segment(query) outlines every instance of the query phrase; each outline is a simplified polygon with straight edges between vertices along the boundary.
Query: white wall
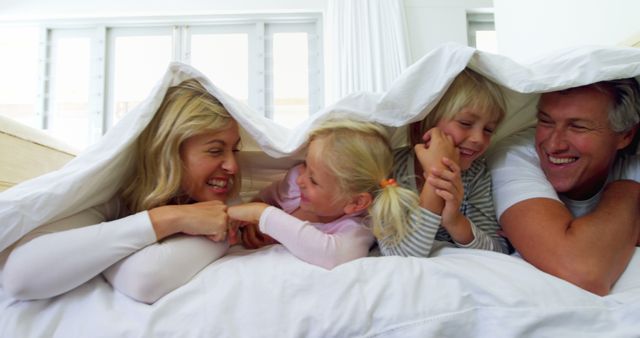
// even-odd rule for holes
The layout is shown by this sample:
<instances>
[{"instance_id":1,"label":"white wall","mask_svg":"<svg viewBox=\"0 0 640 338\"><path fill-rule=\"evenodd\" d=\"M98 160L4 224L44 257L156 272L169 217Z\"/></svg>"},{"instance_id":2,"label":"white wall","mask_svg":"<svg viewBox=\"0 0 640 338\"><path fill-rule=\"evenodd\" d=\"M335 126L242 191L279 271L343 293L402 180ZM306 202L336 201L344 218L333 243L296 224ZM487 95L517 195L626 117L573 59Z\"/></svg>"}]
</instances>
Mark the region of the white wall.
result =
<instances>
[{"instance_id":1,"label":"white wall","mask_svg":"<svg viewBox=\"0 0 640 338\"><path fill-rule=\"evenodd\" d=\"M517 61L526 62L558 49L581 45L617 45L640 32L640 1L636 0L494 0L495 18L499 53L508 56Z\"/></svg>"},{"instance_id":2,"label":"white wall","mask_svg":"<svg viewBox=\"0 0 640 338\"><path fill-rule=\"evenodd\" d=\"M436 47L444 43L451 42L455 42L467 45L467 23L466 14L468 10L489 8L493 7L493 0L405 0L405 9L410 48L412 58L411 62L415 61Z\"/></svg>"}]
</instances>

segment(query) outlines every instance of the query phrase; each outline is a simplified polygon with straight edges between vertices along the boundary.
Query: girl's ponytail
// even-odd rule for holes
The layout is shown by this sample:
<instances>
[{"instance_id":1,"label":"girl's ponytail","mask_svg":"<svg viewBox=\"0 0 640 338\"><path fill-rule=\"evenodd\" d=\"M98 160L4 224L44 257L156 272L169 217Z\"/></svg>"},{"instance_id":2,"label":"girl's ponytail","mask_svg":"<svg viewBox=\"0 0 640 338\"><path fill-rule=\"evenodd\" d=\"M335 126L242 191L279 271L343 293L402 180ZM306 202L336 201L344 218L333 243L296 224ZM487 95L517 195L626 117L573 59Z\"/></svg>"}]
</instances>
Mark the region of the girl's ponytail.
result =
<instances>
[{"instance_id":1,"label":"girl's ponytail","mask_svg":"<svg viewBox=\"0 0 640 338\"><path fill-rule=\"evenodd\" d=\"M389 241L392 245L397 244L410 232L414 230L408 227L413 223L408 220L410 213L419 207L419 197L414 191L400 186L392 179L386 179L381 181L380 188L372 204L369 209L369 213L372 225L372 229L375 236L379 241Z\"/></svg>"}]
</instances>

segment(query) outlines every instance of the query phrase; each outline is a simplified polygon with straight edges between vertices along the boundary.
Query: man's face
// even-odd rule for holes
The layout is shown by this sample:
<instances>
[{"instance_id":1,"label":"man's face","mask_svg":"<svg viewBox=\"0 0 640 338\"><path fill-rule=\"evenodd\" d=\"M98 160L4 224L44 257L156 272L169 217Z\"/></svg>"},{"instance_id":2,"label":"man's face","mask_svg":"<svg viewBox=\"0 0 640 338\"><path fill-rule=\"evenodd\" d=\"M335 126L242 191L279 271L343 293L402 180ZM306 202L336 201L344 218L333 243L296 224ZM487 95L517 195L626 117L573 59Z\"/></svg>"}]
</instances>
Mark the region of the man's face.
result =
<instances>
[{"instance_id":1,"label":"man's face","mask_svg":"<svg viewBox=\"0 0 640 338\"><path fill-rule=\"evenodd\" d=\"M608 118L612 97L608 94L591 86L578 88L563 92L544 93L539 101L538 120L535 137L536 149L542 169L556 191L576 200L584 200L596 194L606 181L609 170L615 159L617 150L624 148L631 140L623 134L612 131Z\"/></svg>"}]
</instances>

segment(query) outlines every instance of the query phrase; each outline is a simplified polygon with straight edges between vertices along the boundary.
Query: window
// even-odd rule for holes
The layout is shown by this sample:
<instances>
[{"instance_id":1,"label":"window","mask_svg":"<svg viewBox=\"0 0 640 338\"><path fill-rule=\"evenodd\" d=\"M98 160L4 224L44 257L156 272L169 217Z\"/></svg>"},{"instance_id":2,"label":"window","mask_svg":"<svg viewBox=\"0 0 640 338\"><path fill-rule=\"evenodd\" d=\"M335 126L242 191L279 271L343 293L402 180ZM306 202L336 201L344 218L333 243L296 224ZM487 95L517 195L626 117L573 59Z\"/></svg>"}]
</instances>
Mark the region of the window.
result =
<instances>
[{"instance_id":1,"label":"window","mask_svg":"<svg viewBox=\"0 0 640 338\"><path fill-rule=\"evenodd\" d=\"M317 72L317 50L313 49L314 44L312 40L317 38L312 31L292 31L285 26L271 25L267 31L267 37L271 43L267 45L268 64L267 79L271 85L272 91L269 96L267 116L282 124L295 125L302 122L314 107L319 108L317 103L311 101L311 97L319 92L318 88L311 85L317 83L315 76Z\"/></svg>"},{"instance_id":2,"label":"window","mask_svg":"<svg viewBox=\"0 0 640 338\"><path fill-rule=\"evenodd\" d=\"M90 93L95 90L90 82L91 78L92 39L90 30L79 29L77 30L55 30L50 36L50 51L48 79L48 97L44 122L44 127L55 136L69 144L84 148L89 144L91 136L91 109L92 105Z\"/></svg>"},{"instance_id":3,"label":"window","mask_svg":"<svg viewBox=\"0 0 640 338\"><path fill-rule=\"evenodd\" d=\"M472 12L467 13L467 21L468 25L467 29L468 35L468 45L477 49L493 53L497 53L497 42L495 29L494 14L486 11Z\"/></svg>"},{"instance_id":4,"label":"window","mask_svg":"<svg viewBox=\"0 0 640 338\"><path fill-rule=\"evenodd\" d=\"M250 55L256 55L255 46L249 43L256 40L255 27L251 25L233 25L235 26L211 27L203 26L190 27L190 44L189 63L206 75L213 83L234 97L250 105L250 83L257 81L255 63L250 62ZM251 106L258 108L256 100L252 96ZM249 80L252 75L253 82Z\"/></svg>"},{"instance_id":5,"label":"window","mask_svg":"<svg viewBox=\"0 0 640 338\"><path fill-rule=\"evenodd\" d=\"M168 65L172 60L172 31L170 27L162 28L112 28L107 31L109 56L107 57L108 63L107 67L109 76L108 86L109 98L107 106L106 125L107 129L115 124L129 111L148 96L151 89L164 73Z\"/></svg>"},{"instance_id":6,"label":"window","mask_svg":"<svg viewBox=\"0 0 640 338\"><path fill-rule=\"evenodd\" d=\"M192 65L210 79L214 85L282 125L292 128L322 107L323 91L320 15L304 14L234 17L225 16L179 20L134 20L93 23L67 21L43 28L3 29L0 35L0 46L12 52L0 55L3 74L10 74L0 78L0 114L43 129L81 150L91 144L148 96L152 88L161 78L170 62L177 61Z\"/></svg>"},{"instance_id":7,"label":"window","mask_svg":"<svg viewBox=\"0 0 640 338\"><path fill-rule=\"evenodd\" d=\"M40 30L36 27L0 27L0 75L0 115L6 116L27 125L40 128L38 101L39 85L39 52L40 48L39 41Z\"/></svg>"}]
</instances>

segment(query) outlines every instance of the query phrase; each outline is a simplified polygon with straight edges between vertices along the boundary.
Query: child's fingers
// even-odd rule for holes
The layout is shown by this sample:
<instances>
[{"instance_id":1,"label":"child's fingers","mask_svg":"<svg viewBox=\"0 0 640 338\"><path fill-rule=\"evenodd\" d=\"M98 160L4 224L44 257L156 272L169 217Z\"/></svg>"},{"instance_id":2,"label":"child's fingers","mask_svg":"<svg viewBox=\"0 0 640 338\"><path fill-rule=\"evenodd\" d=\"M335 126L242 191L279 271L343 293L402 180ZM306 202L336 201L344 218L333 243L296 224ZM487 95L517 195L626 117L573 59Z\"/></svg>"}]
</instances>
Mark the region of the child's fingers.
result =
<instances>
[{"instance_id":1,"label":"child's fingers","mask_svg":"<svg viewBox=\"0 0 640 338\"><path fill-rule=\"evenodd\" d=\"M429 175L427 178L427 182L432 186L437 189L445 190L450 193L454 196L460 196L461 199L463 194L463 189L461 180L459 176L447 171L443 171L445 172L440 172L440 175Z\"/></svg>"},{"instance_id":2,"label":"child's fingers","mask_svg":"<svg viewBox=\"0 0 640 338\"><path fill-rule=\"evenodd\" d=\"M447 168L447 170L432 170L432 174L437 177L444 180L451 182L458 190L462 190L462 184L460 168L456 163L447 158L443 158L443 163Z\"/></svg>"},{"instance_id":3,"label":"child's fingers","mask_svg":"<svg viewBox=\"0 0 640 338\"><path fill-rule=\"evenodd\" d=\"M422 139L423 140L425 144L427 144L429 143L431 139L432 129L428 130L423 134Z\"/></svg>"},{"instance_id":4,"label":"child's fingers","mask_svg":"<svg viewBox=\"0 0 640 338\"><path fill-rule=\"evenodd\" d=\"M453 194L448 191L440 189L436 189L435 191L436 195L440 197L446 202L453 201L455 200L455 196Z\"/></svg>"},{"instance_id":5,"label":"child's fingers","mask_svg":"<svg viewBox=\"0 0 640 338\"><path fill-rule=\"evenodd\" d=\"M447 157L443 157L442 160L443 163L446 168L455 173L456 173L460 172L460 167L458 164L458 163Z\"/></svg>"},{"instance_id":6,"label":"child's fingers","mask_svg":"<svg viewBox=\"0 0 640 338\"><path fill-rule=\"evenodd\" d=\"M455 187L451 181L442 178L442 177L432 175L428 175L427 181L433 188L451 192Z\"/></svg>"},{"instance_id":7,"label":"child's fingers","mask_svg":"<svg viewBox=\"0 0 640 338\"><path fill-rule=\"evenodd\" d=\"M259 242L256 238L256 230L253 226L249 225L248 225L243 228L243 229L241 234L243 246L248 249L254 249L258 248L257 243Z\"/></svg>"},{"instance_id":8,"label":"child's fingers","mask_svg":"<svg viewBox=\"0 0 640 338\"><path fill-rule=\"evenodd\" d=\"M248 249L257 249L268 245L278 243L274 239L267 235L259 231L256 224L247 224L243 229L242 234L242 238L243 246Z\"/></svg>"},{"instance_id":9,"label":"child's fingers","mask_svg":"<svg viewBox=\"0 0 640 338\"><path fill-rule=\"evenodd\" d=\"M452 182L456 179L457 174L449 169L441 170L434 168L430 171L432 177L433 176L436 177L440 179Z\"/></svg>"},{"instance_id":10,"label":"child's fingers","mask_svg":"<svg viewBox=\"0 0 640 338\"><path fill-rule=\"evenodd\" d=\"M227 237L229 244L230 245L234 245L239 243L238 232L237 228L235 231L230 231Z\"/></svg>"}]
</instances>

